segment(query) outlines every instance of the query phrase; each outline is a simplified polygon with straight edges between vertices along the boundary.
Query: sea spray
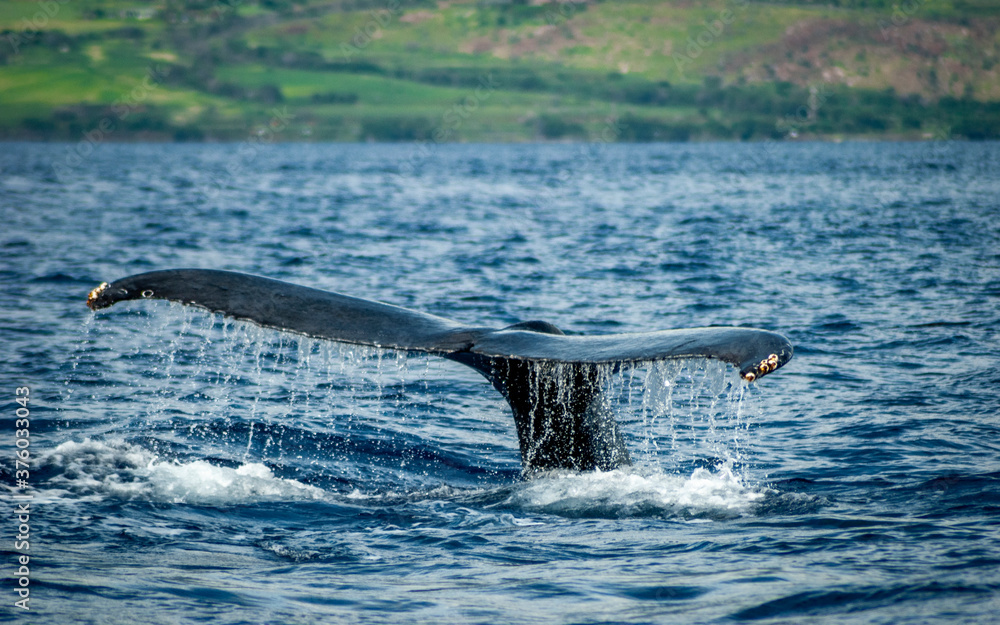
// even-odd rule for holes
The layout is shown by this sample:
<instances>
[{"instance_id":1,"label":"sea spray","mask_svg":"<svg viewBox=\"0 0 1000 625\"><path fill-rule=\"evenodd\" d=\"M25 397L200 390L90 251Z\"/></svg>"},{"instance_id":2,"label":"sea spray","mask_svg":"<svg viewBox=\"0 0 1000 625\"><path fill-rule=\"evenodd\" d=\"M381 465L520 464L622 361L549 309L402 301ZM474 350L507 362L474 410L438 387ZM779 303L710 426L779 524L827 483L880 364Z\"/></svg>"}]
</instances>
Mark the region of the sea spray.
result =
<instances>
[{"instance_id":1,"label":"sea spray","mask_svg":"<svg viewBox=\"0 0 1000 625\"><path fill-rule=\"evenodd\" d=\"M118 332L130 347L118 368L141 366L129 379L134 411L119 430L144 442L155 453L166 454L184 439L195 445L193 453L241 462L296 462L311 445L325 445L324 453L345 463L392 465L405 474L419 457L423 478L431 478L436 470L431 458L459 453L468 465L488 465L497 452L511 464L517 462L515 430L509 407L478 374L446 360L283 333L173 304L161 304L155 313L137 315L137 324L102 324L134 326ZM746 470L749 449L747 432L755 412L747 407L747 386L730 366L713 360L697 359L592 366L595 383L603 391L597 400L619 422L636 467L687 477L695 469L726 465L738 473ZM574 366L565 363L539 363L558 380L568 380ZM559 401L573 402L573 390L567 384L556 389ZM127 307L120 314L136 314Z\"/></svg>"}]
</instances>

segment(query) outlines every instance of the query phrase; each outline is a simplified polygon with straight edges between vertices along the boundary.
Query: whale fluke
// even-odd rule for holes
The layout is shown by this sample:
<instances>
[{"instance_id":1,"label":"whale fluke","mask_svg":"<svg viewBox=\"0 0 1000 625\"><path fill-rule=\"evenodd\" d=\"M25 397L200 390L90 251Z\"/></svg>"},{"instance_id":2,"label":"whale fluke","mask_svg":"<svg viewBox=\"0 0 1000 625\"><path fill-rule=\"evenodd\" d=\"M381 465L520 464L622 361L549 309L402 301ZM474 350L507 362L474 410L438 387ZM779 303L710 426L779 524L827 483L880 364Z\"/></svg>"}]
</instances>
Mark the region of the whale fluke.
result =
<instances>
[{"instance_id":1,"label":"whale fluke","mask_svg":"<svg viewBox=\"0 0 1000 625\"><path fill-rule=\"evenodd\" d=\"M198 269L178 269L139 274L101 285L89 293L87 305L95 311L125 300L162 299L192 305L267 327L322 339L390 349L435 354L467 365L482 373L507 400L513 411L525 474L547 469L608 470L631 463L617 424L601 396L600 367L670 359L709 357L737 366L743 378L752 381L779 368L792 357L792 346L782 335L762 330L734 327L711 327L596 336L568 336L548 322L529 321L498 329L464 325L448 319L392 305L235 272Z\"/></svg>"}]
</instances>

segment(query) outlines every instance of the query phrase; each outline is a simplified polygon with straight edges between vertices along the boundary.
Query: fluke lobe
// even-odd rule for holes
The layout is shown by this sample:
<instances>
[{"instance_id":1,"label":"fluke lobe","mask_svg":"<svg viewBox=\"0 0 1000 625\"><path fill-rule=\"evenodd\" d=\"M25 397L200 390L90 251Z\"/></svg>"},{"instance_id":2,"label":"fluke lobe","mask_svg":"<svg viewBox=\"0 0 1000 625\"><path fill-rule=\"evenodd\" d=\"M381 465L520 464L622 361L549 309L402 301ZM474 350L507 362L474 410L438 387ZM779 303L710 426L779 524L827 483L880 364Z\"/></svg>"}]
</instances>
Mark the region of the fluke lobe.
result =
<instances>
[{"instance_id":1,"label":"fluke lobe","mask_svg":"<svg viewBox=\"0 0 1000 625\"><path fill-rule=\"evenodd\" d=\"M435 354L467 365L479 371L508 400L513 412L525 475L551 469L608 470L631 463L615 418L601 396L600 367L669 359L712 358L737 366L743 378L751 382L781 367L792 358L793 349L787 338L769 331L735 327L711 327L593 336L567 336L554 325L540 321L523 322L500 329L463 325L448 319L392 305L235 272L198 269L175 269L134 275L101 285L89 293L87 305L95 311L125 300L162 299L199 307L263 326L316 338L389 349Z\"/></svg>"}]
</instances>

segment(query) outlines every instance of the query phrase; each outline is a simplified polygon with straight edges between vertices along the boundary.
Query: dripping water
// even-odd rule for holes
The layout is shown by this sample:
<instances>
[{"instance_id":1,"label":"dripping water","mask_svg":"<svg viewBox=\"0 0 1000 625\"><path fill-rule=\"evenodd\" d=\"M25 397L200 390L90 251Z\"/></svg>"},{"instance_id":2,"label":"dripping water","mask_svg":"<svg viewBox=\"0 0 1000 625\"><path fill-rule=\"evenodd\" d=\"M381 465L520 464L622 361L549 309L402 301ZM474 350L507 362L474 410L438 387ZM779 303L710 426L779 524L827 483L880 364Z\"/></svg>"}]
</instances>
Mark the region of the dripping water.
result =
<instances>
[{"instance_id":1,"label":"dripping water","mask_svg":"<svg viewBox=\"0 0 1000 625\"><path fill-rule=\"evenodd\" d=\"M274 479L302 480L336 491L341 487L358 496L357 486L385 475L409 493L451 482L477 485L516 482L521 464L510 407L472 370L444 359L321 340L276 331L174 304L145 302L107 314L130 318L99 318L85 328L84 346L128 345L104 372L92 370L84 348L74 359L74 376L91 379L98 402L117 405L112 427L93 432L94 437L117 437L151 455L154 463L207 463L255 475L275 469ZM604 476L548 476L501 498L501 504L573 515L582 510L604 514L608 505L625 515L678 506L693 483L701 494L707 486L750 493L751 425L759 410L735 369L715 360L669 360L596 369L603 401L619 422L635 465ZM125 379L130 402L101 402L99 398L119 395ZM572 390L565 384L557 392L560 401L572 401ZM580 504L579 493L592 500L593 506ZM571 366L548 363L546 367L566 368L566 381ZM631 493L622 504L614 494ZM123 404L131 407L132 414L121 414ZM564 493L568 478L574 486Z\"/></svg>"}]
</instances>

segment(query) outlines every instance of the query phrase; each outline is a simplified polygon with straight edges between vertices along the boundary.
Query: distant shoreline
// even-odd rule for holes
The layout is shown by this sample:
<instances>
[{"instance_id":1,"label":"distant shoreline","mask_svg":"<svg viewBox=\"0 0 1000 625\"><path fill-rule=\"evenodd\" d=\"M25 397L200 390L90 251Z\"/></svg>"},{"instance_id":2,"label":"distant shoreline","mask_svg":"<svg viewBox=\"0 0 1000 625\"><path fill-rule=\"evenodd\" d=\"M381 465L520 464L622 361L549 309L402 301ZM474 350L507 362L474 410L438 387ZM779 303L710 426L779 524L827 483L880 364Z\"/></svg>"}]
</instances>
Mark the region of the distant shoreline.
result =
<instances>
[{"instance_id":1,"label":"distant shoreline","mask_svg":"<svg viewBox=\"0 0 1000 625\"><path fill-rule=\"evenodd\" d=\"M761 144L774 143L791 144L822 143L925 143L944 142L999 143L1000 139L992 138L982 139L957 136L945 137L920 137L889 135L883 136L859 135L855 136L814 136L789 139L762 139L702 138L683 140L625 141L606 142L581 139L564 140L534 139L499 141L455 141L436 142L425 140L398 140L358 141L307 139L282 139L266 142L261 145L480 145L603 145L698 144L723 143L740 144ZM179 140L168 138L153 138L119 137L97 143L129 144L232 145L247 143L246 139L218 139L214 138L187 140ZM0 144L14 144L21 143L74 145L82 142L86 144L86 139L74 140L63 138L42 138L2 137Z\"/></svg>"},{"instance_id":2,"label":"distant shoreline","mask_svg":"<svg viewBox=\"0 0 1000 625\"><path fill-rule=\"evenodd\" d=\"M944 7L922 0L838 0L836 8L815 0L709 0L697 3L603 2L572 0L425 1L357 0L336 3L325 0L193 0L138 8L133 0L0 2L0 138L7 141L310 142L674 142L695 141L1000 139L1000 6L988 0L971 0Z\"/></svg>"}]
</instances>

